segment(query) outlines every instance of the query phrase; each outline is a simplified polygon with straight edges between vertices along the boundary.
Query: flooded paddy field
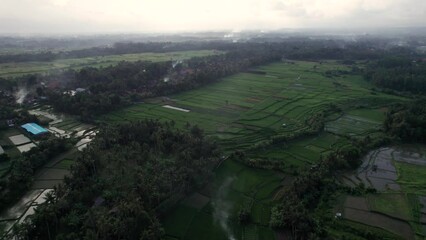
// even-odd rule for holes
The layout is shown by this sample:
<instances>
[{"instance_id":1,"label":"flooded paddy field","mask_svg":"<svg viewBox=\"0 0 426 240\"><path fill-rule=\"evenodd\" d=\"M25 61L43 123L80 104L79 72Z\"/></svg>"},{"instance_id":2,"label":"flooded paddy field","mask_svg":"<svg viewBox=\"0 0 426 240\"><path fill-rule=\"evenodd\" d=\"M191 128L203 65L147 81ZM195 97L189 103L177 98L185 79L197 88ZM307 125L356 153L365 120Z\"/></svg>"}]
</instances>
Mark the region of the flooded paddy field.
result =
<instances>
[{"instance_id":1,"label":"flooded paddy field","mask_svg":"<svg viewBox=\"0 0 426 240\"><path fill-rule=\"evenodd\" d=\"M380 191L391 190L400 190L400 186L396 181L398 176L396 169L392 162L393 160L392 154L395 150L391 148L382 148L377 150L369 152L362 160L362 165L354 173L348 174L344 176L344 182L351 186L355 186L362 183L367 187L371 187L376 189Z\"/></svg>"},{"instance_id":2,"label":"flooded paddy field","mask_svg":"<svg viewBox=\"0 0 426 240\"><path fill-rule=\"evenodd\" d=\"M28 111L29 113L38 117L40 122L49 132L57 137L72 138L76 139L76 144L72 149L59 155L52 159L44 166L34 173L34 180L30 189L19 201L7 209L0 213L0 233L6 233L17 223L22 223L29 216L33 214L38 204L42 203L46 194L57 185L62 183L64 178L69 175L69 170L78 156L80 151L85 147L93 140L97 133L96 126L80 122L72 117L68 116L55 114L49 106L42 106ZM2 131L0 135L0 143L11 158L14 159L21 157L22 152L27 151L33 147L37 147L38 141L24 135L19 127L12 127L5 131ZM10 164L3 163L0 169L3 178L7 174Z\"/></svg>"},{"instance_id":3,"label":"flooded paddy field","mask_svg":"<svg viewBox=\"0 0 426 240\"><path fill-rule=\"evenodd\" d=\"M406 145L402 146L395 146L377 149L370 152L363 158L361 166L353 172L345 174L341 180L343 184L352 187L358 187L360 184L370 188L374 188L377 192L357 197L351 196L347 196L343 204L339 209L343 211L343 217L346 219L381 228L394 233L398 234L406 239L424 238L426 234L426 164L425 152L426 146L418 145Z\"/></svg>"},{"instance_id":4,"label":"flooded paddy field","mask_svg":"<svg viewBox=\"0 0 426 240\"><path fill-rule=\"evenodd\" d=\"M46 107L29 110L29 113L47 121L47 128L50 133L56 136L69 138L70 137L83 137L89 135L91 135L96 128L94 125L86 124L76 120L74 118L62 114L60 115L53 113L52 108Z\"/></svg>"},{"instance_id":5,"label":"flooded paddy field","mask_svg":"<svg viewBox=\"0 0 426 240\"><path fill-rule=\"evenodd\" d=\"M36 190L31 190L26 193L22 198L11 207L5 211L0 214L0 227L3 233L6 233L11 230L13 226L17 223L21 223L26 220L26 218L34 213L36 206L44 202L46 197L48 193L52 191L52 189L34 189Z\"/></svg>"}]
</instances>

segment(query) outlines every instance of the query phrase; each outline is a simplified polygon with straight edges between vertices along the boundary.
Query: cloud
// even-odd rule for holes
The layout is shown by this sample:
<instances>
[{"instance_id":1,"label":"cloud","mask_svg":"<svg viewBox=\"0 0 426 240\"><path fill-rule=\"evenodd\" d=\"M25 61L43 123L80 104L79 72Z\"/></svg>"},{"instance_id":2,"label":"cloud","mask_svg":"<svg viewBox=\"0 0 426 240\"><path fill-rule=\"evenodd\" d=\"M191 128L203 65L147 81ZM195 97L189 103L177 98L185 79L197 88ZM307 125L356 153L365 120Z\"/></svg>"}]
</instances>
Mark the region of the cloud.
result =
<instances>
[{"instance_id":1,"label":"cloud","mask_svg":"<svg viewBox=\"0 0 426 240\"><path fill-rule=\"evenodd\" d=\"M0 32L46 32L50 33L69 32L150 32L248 29L271 29L305 27L387 27L424 26L426 11L426 1L422 0L217 0L213 1L209 0L109 0L2 0Z\"/></svg>"}]
</instances>

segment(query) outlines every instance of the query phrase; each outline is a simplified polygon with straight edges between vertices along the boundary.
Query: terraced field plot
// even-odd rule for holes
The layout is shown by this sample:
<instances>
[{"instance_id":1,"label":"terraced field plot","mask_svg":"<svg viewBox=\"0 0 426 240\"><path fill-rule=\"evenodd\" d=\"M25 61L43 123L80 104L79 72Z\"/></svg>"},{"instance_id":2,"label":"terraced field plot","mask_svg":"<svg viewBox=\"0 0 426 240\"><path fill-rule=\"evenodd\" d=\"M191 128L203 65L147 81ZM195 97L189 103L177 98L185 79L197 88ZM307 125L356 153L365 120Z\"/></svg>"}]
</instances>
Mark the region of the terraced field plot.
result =
<instances>
[{"instance_id":1,"label":"terraced field plot","mask_svg":"<svg viewBox=\"0 0 426 240\"><path fill-rule=\"evenodd\" d=\"M0 77L14 77L27 74L44 73L54 70L65 69L69 68L78 69L84 67L103 67L111 65L115 65L121 61L127 61L132 62L139 61L147 61L158 62L174 60L182 60L197 57L207 56L215 54L221 54L221 51L205 50L198 51L185 51L161 53L150 53L130 54L126 54L102 56L81 58L56 60L51 62L36 62L14 63L6 63L0 64Z\"/></svg>"},{"instance_id":2,"label":"terraced field plot","mask_svg":"<svg viewBox=\"0 0 426 240\"><path fill-rule=\"evenodd\" d=\"M371 121L365 118L347 114L334 121L330 122L326 124L325 130L329 132L341 135L346 135L355 136L360 135L364 136L372 132L376 132L382 127L382 122Z\"/></svg>"},{"instance_id":3,"label":"terraced field plot","mask_svg":"<svg viewBox=\"0 0 426 240\"><path fill-rule=\"evenodd\" d=\"M358 103L372 107L382 106L391 102L400 100L400 98L379 93L371 94L368 83L364 82L361 76L351 75L346 75L339 78L328 78L323 75L325 71L331 69L347 70L347 67L331 62L320 65L310 62L298 62L293 65L282 63L276 63L260 67L256 70L267 72L263 75L250 73L240 73L199 89L163 98L151 99L143 103L103 116L100 121L115 122L150 118L173 121L180 127L184 127L187 122L198 125L211 136L219 140L225 150L233 151L239 149L245 149L267 140L274 136L295 134L295 132L302 131L309 127L306 121L315 114L323 111L333 104L344 107L348 104ZM370 130L372 126L377 128L377 122L367 119L350 115L353 118L369 123L365 130ZM164 108L164 104L188 110L190 112L185 112ZM336 80L344 84L344 88L335 85Z\"/></svg>"},{"instance_id":4,"label":"terraced field plot","mask_svg":"<svg viewBox=\"0 0 426 240\"><path fill-rule=\"evenodd\" d=\"M308 137L295 141L289 144L278 144L268 147L247 152L250 158L257 159L267 159L273 162L284 162L286 169L288 168L290 174L296 168L314 164L319 160L321 156L325 156L332 150L337 150L349 145L351 144L347 139L330 133L322 133L317 136Z\"/></svg>"}]
</instances>

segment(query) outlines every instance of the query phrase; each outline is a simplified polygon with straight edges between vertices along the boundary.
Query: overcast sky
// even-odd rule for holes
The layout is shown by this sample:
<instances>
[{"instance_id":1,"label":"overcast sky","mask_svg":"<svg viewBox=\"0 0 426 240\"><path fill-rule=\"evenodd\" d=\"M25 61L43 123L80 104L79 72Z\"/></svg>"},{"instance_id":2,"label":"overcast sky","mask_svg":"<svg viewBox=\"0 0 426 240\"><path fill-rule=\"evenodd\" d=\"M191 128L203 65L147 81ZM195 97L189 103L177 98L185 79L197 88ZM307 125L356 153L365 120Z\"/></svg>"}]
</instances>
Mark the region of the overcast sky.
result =
<instances>
[{"instance_id":1,"label":"overcast sky","mask_svg":"<svg viewBox=\"0 0 426 240\"><path fill-rule=\"evenodd\" d=\"M161 32L226 30L235 31L251 29L260 30L269 30L285 28L350 28L391 27L426 27L426 0L0 0L0 33L64 33Z\"/></svg>"}]
</instances>

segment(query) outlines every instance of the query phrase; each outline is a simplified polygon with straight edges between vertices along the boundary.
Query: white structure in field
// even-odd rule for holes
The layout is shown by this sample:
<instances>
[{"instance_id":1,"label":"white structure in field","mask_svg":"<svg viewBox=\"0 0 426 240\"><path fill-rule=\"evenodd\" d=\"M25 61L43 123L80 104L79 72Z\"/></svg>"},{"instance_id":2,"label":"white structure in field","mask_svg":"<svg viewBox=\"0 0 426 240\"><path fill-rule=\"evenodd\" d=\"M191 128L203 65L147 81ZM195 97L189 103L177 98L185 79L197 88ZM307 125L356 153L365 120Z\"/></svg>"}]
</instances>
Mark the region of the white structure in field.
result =
<instances>
[{"instance_id":1,"label":"white structure in field","mask_svg":"<svg viewBox=\"0 0 426 240\"><path fill-rule=\"evenodd\" d=\"M185 112L190 112L190 110L177 107L175 107L168 105L163 105L162 107L166 108L180 111Z\"/></svg>"}]
</instances>

